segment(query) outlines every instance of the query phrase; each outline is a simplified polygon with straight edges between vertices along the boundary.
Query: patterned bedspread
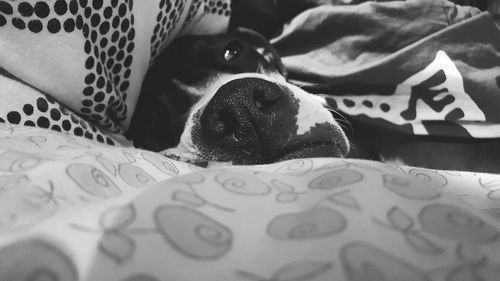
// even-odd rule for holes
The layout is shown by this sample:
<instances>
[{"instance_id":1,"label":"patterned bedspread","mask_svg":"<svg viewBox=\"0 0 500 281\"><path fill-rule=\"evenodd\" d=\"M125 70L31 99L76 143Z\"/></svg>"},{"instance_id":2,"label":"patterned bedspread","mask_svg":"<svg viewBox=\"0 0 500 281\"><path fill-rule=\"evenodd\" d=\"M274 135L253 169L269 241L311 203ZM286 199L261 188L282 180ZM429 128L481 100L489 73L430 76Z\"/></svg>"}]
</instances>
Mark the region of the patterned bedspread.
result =
<instances>
[{"instance_id":1,"label":"patterned bedspread","mask_svg":"<svg viewBox=\"0 0 500 281\"><path fill-rule=\"evenodd\" d=\"M171 160L150 152L124 147L113 147L40 129L2 125L0 129L0 280L115 280L119 281L170 280L389 280L393 281L444 280L497 280L500 273L500 176L450 171L439 171L408 167L389 167L380 163L342 159L300 159L262 166L200 168Z\"/></svg>"}]
</instances>

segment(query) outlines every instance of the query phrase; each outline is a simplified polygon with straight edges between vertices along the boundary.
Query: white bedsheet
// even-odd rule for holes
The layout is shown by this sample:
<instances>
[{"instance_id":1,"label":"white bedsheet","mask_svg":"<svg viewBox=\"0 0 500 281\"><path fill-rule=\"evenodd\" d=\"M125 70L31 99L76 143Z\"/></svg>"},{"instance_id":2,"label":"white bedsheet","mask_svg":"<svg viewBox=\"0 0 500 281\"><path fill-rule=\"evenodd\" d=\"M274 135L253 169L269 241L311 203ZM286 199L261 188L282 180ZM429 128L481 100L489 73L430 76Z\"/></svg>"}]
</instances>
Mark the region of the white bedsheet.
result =
<instances>
[{"instance_id":1,"label":"white bedsheet","mask_svg":"<svg viewBox=\"0 0 500 281\"><path fill-rule=\"evenodd\" d=\"M91 141L46 130L0 124L0 280L90 280L135 280L253 280L367 280L413 281L424 280L497 280L500 275L500 175L428 170L408 167L393 168L376 162L341 159L301 159L261 166L201 168L168 159L156 154L131 148L106 146Z\"/></svg>"}]
</instances>

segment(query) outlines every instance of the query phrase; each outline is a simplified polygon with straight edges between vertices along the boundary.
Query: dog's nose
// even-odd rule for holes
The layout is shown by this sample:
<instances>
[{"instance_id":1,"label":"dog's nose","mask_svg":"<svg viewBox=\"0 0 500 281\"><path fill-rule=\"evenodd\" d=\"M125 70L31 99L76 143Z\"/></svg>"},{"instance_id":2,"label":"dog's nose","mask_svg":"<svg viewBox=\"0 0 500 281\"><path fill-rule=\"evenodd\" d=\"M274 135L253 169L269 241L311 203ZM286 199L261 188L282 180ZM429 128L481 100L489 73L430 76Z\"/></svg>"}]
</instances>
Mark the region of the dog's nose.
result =
<instances>
[{"instance_id":1,"label":"dog's nose","mask_svg":"<svg viewBox=\"0 0 500 281\"><path fill-rule=\"evenodd\" d=\"M202 114L201 119L201 128L204 139L214 145L226 147L241 148L250 153L262 153L268 143L272 142L273 135L277 133L275 130L279 123L286 123L286 115L293 117L293 107L289 97L280 86L266 80L258 78L243 78L230 81L221 87L207 105Z\"/></svg>"}]
</instances>

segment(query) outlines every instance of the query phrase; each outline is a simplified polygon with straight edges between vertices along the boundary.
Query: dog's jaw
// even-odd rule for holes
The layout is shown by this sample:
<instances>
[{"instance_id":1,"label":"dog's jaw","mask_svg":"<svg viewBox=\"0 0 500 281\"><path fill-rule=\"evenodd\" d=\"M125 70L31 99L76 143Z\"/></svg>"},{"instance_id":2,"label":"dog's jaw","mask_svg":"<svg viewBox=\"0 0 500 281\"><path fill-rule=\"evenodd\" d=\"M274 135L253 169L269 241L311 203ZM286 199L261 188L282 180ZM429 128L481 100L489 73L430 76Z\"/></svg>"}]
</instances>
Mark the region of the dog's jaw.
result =
<instances>
[{"instance_id":1,"label":"dog's jaw","mask_svg":"<svg viewBox=\"0 0 500 281\"><path fill-rule=\"evenodd\" d=\"M245 73L233 75L222 75L207 83L212 86L205 89L204 93L191 109L186 125L178 146L163 151L162 154L181 161L205 165L209 162L220 161L231 163L233 159L237 159L234 164L259 164L264 163L262 159L249 159L253 156L249 155L247 160L240 160L244 157L240 151L237 155L230 155L230 153L219 151L208 146L200 145L198 140L200 117L206 106L216 93L220 87L233 80L247 78L256 78L266 80L276 84L295 100L297 101L298 106L296 116L289 122L295 122L296 131L291 135L287 141L303 151L299 153L290 153L281 160L284 160L294 156L307 157L307 152L314 149L304 149L302 143L296 140L301 138L309 140L314 140L313 134L323 131L329 131L331 135L320 137L321 142L329 143L337 149L339 153L324 155L325 156L336 156L341 157L345 155L349 149L348 141L344 133L331 114L325 107L324 99L314 96L295 86L290 84L279 74L270 74ZM204 86L194 89L199 93ZM316 153L323 150L316 147ZM322 155L312 155L312 157L318 157Z\"/></svg>"},{"instance_id":2,"label":"dog's jaw","mask_svg":"<svg viewBox=\"0 0 500 281\"><path fill-rule=\"evenodd\" d=\"M191 133L193 130L194 125L193 118L192 114L190 114L184 130L181 136L179 144L173 148L169 148L165 150L160 152L162 154L170 158L180 161L190 163L196 163L200 162L205 161L197 148L193 142L193 138Z\"/></svg>"}]
</instances>

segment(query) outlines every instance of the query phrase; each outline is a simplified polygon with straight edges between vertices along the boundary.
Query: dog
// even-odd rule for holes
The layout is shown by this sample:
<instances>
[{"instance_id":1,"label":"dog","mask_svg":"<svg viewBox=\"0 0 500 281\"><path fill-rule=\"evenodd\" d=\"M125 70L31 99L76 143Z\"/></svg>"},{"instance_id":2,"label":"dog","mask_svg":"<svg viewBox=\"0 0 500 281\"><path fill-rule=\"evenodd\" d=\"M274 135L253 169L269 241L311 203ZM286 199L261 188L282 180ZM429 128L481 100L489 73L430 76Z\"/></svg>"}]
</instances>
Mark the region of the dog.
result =
<instances>
[{"instance_id":1,"label":"dog","mask_svg":"<svg viewBox=\"0 0 500 281\"><path fill-rule=\"evenodd\" d=\"M241 29L229 34L210 36L191 36L178 39L160 56L158 61L148 72L127 136L137 147L160 152L172 158L201 165L211 162L229 162L233 164L263 164L300 157L342 157L363 159L437 169L500 173L500 153L497 148L500 144L500 140L454 139L440 137L408 135L362 123L348 116L342 116L329 108L327 99L320 95L313 95L314 89L303 90L287 82L287 74L276 51L264 37L258 33L247 29ZM337 119L345 119L352 130L343 131L337 123Z\"/></svg>"},{"instance_id":2,"label":"dog","mask_svg":"<svg viewBox=\"0 0 500 281\"><path fill-rule=\"evenodd\" d=\"M295 158L312 157L343 157L349 152L349 143L345 134L331 113L324 99L308 93L286 81L286 72L278 54L263 36L251 30L240 28L233 32L220 35L182 37L173 42L162 54L148 72L126 137L133 141L135 146L152 151L161 151L164 155L182 161L203 165L212 162L226 162L245 165L271 163Z\"/></svg>"}]
</instances>

